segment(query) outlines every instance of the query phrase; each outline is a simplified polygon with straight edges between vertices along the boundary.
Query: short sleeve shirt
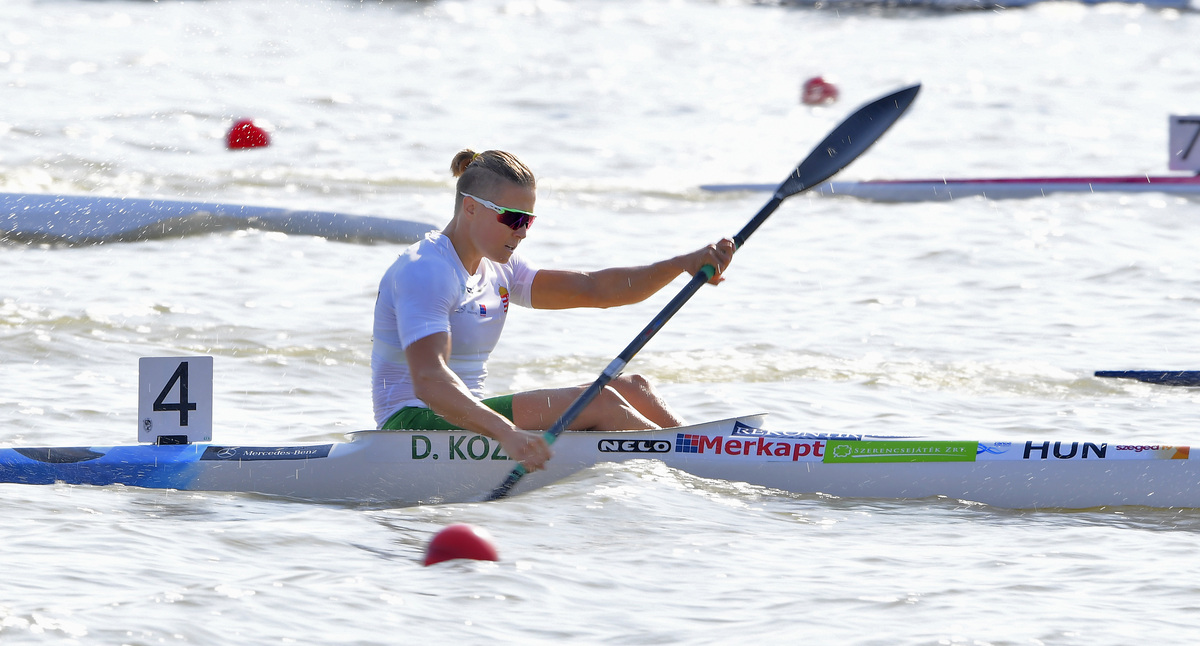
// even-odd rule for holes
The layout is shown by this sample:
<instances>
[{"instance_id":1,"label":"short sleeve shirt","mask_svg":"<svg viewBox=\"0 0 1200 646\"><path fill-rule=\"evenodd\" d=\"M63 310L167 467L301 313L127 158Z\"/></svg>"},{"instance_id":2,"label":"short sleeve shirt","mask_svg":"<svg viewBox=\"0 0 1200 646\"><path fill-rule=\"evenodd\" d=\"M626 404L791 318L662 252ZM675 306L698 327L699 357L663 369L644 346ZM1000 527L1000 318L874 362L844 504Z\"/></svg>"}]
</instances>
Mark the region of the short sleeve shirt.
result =
<instances>
[{"instance_id":1,"label":"short sleeve shirt","mask_svg":"<svg viewBox=\"0 0 1200 646\"><path fill-rule=\"evenodd\" d=\"M505 264L483 259L474 275L467 273L449 238L438 232L431 232L422 240L407 248L385 273L381 281L374 315L372 363L372 388L375 420L379 428L395 412L406 406L427 406L415 396L404 350L411 343L435 333L449 332L451 340L451 353L447 364L476 397L483 397L487 359L499 340L510 305L531 306L531 286L537 269L515 253Z\"/></svg>"}]
</instances>

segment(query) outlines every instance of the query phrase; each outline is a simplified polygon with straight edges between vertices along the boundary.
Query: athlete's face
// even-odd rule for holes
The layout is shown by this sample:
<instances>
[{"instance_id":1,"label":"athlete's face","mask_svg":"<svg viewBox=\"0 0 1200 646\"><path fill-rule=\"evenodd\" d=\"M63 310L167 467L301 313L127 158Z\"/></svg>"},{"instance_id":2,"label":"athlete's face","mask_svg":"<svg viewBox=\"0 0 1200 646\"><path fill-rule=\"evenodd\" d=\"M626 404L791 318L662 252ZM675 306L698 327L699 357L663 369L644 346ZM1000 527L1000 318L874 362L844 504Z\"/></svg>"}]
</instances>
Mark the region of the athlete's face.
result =
<instances>
[{"instance_id":1,"label":"athlete's face","mask_svg":"<svg viewBox=\"0 0 1200 646\"><path fill-rule=\"evenodd\" d=\"M527 235L529 226L523 223L515 230L500 220L512 221L512 217L506 213L503 218L492 208L470 197L464 197L464 208L471 210L476 225L474 229L477 233L476 243L485 257L496 262L507 262L520 243ZM487 195L478 195L478 199L487 201L503 209L513 209L529 213L533 212L536 197L534 189L507 182L502 182L486 190Z\"/></svg>"}]
</instances>

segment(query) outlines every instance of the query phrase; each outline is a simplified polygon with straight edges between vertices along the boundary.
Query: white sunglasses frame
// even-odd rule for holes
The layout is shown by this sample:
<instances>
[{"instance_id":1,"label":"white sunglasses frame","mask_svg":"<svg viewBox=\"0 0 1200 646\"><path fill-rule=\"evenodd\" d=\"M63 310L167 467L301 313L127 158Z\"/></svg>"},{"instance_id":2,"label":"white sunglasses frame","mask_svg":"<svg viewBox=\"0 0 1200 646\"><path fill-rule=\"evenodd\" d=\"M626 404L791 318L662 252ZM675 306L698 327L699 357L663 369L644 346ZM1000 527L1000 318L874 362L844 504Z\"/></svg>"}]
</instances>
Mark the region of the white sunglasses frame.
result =
<instances>
[{"instance_id":1,"label":"white sunglasses frame","mask_svg":"<svg viewBox=\"0 0 1200 646\"><path fill-rule=\"evenodd\" d=\"M470 198L485 207L496 212L498 217L507 212L514 212L530 218L523 225L524 228L529 228L537 216L534 213L518 209L502 207L492 202L461 191L460 195ZM523 227L516 227L514 231ZM504 224L511 229L510 225Z\"/></svg>"}]
</instances>

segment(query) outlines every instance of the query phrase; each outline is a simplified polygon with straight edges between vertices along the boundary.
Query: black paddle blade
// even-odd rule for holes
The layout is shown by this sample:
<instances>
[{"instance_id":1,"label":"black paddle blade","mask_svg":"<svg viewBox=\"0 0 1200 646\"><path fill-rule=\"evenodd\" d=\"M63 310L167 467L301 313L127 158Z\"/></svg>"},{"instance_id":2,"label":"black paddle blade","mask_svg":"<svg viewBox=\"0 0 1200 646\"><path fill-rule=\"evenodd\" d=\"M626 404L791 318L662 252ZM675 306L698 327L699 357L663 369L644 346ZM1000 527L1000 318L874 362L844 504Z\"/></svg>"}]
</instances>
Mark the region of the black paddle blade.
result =
<instances>
[{"instance_id":1,"label":"black paddle blade","mask_svg":"<svg viewBox=\"0 0 1200 646\"><path fill-rule=\"evenodd\" d=\"M778 188L775 195L781 198L793 195L821 184L848 165L865 151L903 115L916 98L921 86L916 84L876 100L860 108L843 122L824 139Z\"/></svg>"},{"instance_id":2,"label":"black paddle blade","mask_svg":"<svg viewBox=\"0 0 1200 646\"><path fill-rule=\"evenodd\" d=\"M920 88L919 84L891 94L862 107L844 121L796 168L791 177L782 184L771 199L733 239L736 247L740 248L751 234L772 214L787 197L823 182L858 157L900 117L914 100ZM708 267L696 273L688 284L622 352L614 362L576 399L562 416L544 435L551 443L626 365L634 356L696 292L711 275L712 268ZM488 496L486 500L496 500L505 497L524 475L524 469L519 466L511 471L507 479Z\"/></svg>"},{"instance_id":3,"label":"black paddle blade","mask_svg":"<svg viewBox=\"0 0 1200 646\"><path fill-rule=\"evenodd\" d=\"M771 199L743 228L733 239L737 248L741 248L745 241L788 197L821 184L834 175L862 154L902 116L915 99L920 89L919 83L876 100L860 108L840 124L802 161L785 181L779 185Z\"/></svg>"}]
</instances>

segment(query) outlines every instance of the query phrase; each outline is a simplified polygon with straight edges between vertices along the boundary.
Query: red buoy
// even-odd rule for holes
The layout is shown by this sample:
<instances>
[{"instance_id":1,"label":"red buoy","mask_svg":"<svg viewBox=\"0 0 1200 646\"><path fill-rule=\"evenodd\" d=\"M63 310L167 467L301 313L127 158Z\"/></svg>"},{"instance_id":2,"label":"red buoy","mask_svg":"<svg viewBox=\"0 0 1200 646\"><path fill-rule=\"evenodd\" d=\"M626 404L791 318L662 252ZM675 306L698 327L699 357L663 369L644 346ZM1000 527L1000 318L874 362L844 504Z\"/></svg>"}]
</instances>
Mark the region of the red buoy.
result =
<instances>
[{"instance_id":1,"label":"red buoy","mask_svg":"<svg viewBox=\"0 0 1200 646\"><path fill-rule=\"evenodd\" d=\"M231 150L264 147L269 145L270 139L266 131L253 123L251 119L241 119L234 123L227 135L227 148Z\"/></svg>"},{"instance_id":2,"label":"red buoy","mask_svg":"<svg viewBox=\"0 0 1200 646\"><path fill-rule=\"evenodd\" d=\"M447 527L437 533L427 547L424 564L426 566L453 559L464 559L498 561L499 556L489 534L485 530L465 524L455 524Z\"/></svg>"},{"instance_id":3,"label":"red buoy","mask_svg":"<svg viewBox=\"0 0 1200 646\"><path fill-rule=\"evenodd\" d=\"M802 103L809 105L817 105L833 103L838 99L838 90L836 86L826 81L822 77L818 76L809 79L803 83L801 98Z\"/></svg>"}]
</instances>

